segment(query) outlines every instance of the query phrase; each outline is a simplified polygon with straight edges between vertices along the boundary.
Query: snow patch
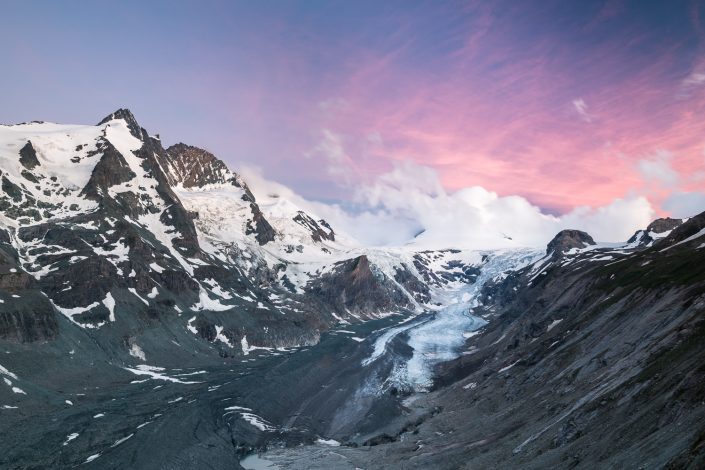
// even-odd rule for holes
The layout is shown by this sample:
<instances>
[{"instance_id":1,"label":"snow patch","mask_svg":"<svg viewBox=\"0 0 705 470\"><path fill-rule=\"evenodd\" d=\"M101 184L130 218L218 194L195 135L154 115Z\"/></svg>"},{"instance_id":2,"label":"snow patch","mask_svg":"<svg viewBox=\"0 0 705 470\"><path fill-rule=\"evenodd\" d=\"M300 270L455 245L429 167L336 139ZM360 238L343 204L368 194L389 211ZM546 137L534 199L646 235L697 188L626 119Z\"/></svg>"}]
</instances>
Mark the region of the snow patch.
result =
<instances>
[{"instance_id":1,"label":"snow patch","mask_svg":"<svg viewBox=\"0 0 705 470\"><path fill-rule=\"evenodd\" d=\"M150 268L154 271L158 273L162 273L164 270L164 268L163 268L155 262L154 262L150 264Z\"/></svg>"},{"instance_id":2,"label":"snow patch","mask_svg":"<svg viewBox=\"0 0 705 470\"><path fill-rule=\"evenodd\" d=\"M114 442L114 444L110 447L112 448L116 447L123 443L135 435L133 433L129 435Z\"/></svg>"},{"instance_id":3,"label":"snow patch","mask_svg":"<svg viewBox=\"0 0 705 470\"><path fill-rule=\"evenodd\" d=\"M109 319L111 322L115 322L115 307L116 303L111 293L107 293L105 298L102 302L105 307L109 310Z\"/></svg>"},{"instance_id":4,"label":"snow patch","mask_svg":"<svg viewBox=\"0 0 705 470\"><path fill-rule=\"evenodd\" d=\"M208 295L207 291L201 286L199 294L199 302L195 304L192 308L193 310L200 311L206 310L209 311L227 311L235 307L231 305L225 305L221 303L217 300L211 299Z\"/></svg>"},{"instance_id":5,"label":"snow patch","mask_svg":"<svg viewBox=\"0 0 705 470\"><path fill-rule=\"evenodd\" d=\"M134 288L128 288L128 292L129 291L146 305L149 306L149 301L145 299L137 293L136 289Z\"/></svg>"},{"instance_id":6,"label":"snow patch","mask_svg":"<svg viewBox=\"0 0 705 470\"><path fill-rule=\"evenodd\" d=\"M198 330L192 324L196 319L198 317L194 316L192 318L188 320L186 328L191 332L194 334L198 335Z\"/></svg>"},{"instance_id":7,"label":"snow patch","mask_svg":"<svg viewBox=\"0 0 705 470\"><path fill-rule=\"evenodd\" d=\"M333 439L326 439L318 438L316 441L317 444L325 445L329 446L338 447L341 445L340 442Z\"/></svg>"},{"instance_id":8,"label":"snow patch","mask_svg":"<svg viewBox=\"0 0 705 470\"><path fill-rule=\"evenodd\" d=\"M228 347L233 348L235 347L227 337L222 333L225 327L221 326L215 326L216 331L216 335L215 340L219 341L227 345Z\"/></svg>"},{"instance_id":9,"label":"snow patch","mask_svg":"<svg viewBox=\"0 0 705 470\"><path fill-rule=\"evenodd\" d=\"M504 372L512 368L521 361L519 360L517 360L517 361L505 367L502 368L497 372L500 373Z\"/></svg>"},{"instance_id":10,"label":"snow patch","mask_svg":"<svg viewBox=\"0 0 705 470\"><path fill-rule=\"evenodd\" d=\"M184 384L197 384L202 382L189 381L185 381L169 376L164 373L164 368L160 367L145 365L139 365L135 368L131 368L125 367L124 369L136 375L147 376L153 379L166 381L175 383Z\"/></svg>"},{"instance_id":11,"label":"snow patch","mask_svg":"<svg viewBox=\"0 0 705 470\"><path fill-rule=\"evenodd\" d=\"M143 361L146 361L146 356L144 352L138 344L134 343L132 343L129 352L130 355Z\"/></svg>"},{"instance_id":12,"label":"snow patch","mask_svg":"<svg viewBox=\"0 0 705 470\"><path fill-rule=\"evenodd\" d=\"M547 330L547 332L550 331L561 322L564 320L562 319L558 319L553 321L548 325Z\"/></svg>"}]
</instances>

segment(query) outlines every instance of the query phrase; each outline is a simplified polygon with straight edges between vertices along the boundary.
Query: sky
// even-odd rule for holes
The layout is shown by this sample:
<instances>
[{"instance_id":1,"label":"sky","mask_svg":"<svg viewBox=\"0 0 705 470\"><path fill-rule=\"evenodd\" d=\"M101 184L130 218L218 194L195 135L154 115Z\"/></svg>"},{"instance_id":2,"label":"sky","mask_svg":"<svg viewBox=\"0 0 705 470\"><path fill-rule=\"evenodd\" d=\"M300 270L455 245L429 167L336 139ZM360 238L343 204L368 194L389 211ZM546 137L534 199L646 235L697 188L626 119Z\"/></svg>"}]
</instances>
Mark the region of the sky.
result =
<instances>
[{"instance_id":1,"label":"sky","mask_svg":"<svg viewBox=\"0 0 705 470\"><path fill-rule=\"evenodd\" d=\"M233 167L263 181L280 184L327 214L345 212L339 223L359 232L360 217L385 216L404 227L403 234L427 230L438 221L423 221L434 211L451 220L466 217L477 222L478 210L511 221L515 212L500 212L487 201L513 201L542 218L586 225L600 214L617 213L604 221L608 238L620 237L654 216L687 216L705 210L705 3L698 1L411 1L166 1L24 2L3 0L3 27L0 31L1 89L0 123L40 120L92 124L119 107L129 107L142 125L168 144L181 141L208 149Z\"/></svg>"}]
</instances>

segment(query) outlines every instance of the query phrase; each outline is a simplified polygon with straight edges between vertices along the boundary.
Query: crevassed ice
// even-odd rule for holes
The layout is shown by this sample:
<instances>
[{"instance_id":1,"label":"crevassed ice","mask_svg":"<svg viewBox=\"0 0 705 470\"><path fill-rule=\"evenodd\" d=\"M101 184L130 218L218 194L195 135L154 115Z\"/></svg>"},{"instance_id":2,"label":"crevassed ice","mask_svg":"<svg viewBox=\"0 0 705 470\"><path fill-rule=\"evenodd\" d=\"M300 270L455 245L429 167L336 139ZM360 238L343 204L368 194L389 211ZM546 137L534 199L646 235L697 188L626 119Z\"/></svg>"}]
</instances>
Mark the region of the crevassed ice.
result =
<instances>
[{"instance_id":1,"label":"crevassed ice","mask_svg":"<svg viewBox=\"0 0 705 470\"><path fill-rule=\"evenodd\" d=\"M542 254L534 250L509 250L505 251L484 253L488 258L474 284L466 285L457 290L447 291L439 295L447 306L438 311L431 320L414 326L408 330L409 339L408 343L415 351L404 367L398 370L394 379L401 385L412 388L416 391L426 391L432 384L433 368L436 364L456 358L465 341L468 332L476 331L488 322L471 314L473 308L479 306L478 297L482 289L487 282L514 270L520 269L537 259ZM450 303L459 299L458 303Z\"/></svg>"}]
</instances>

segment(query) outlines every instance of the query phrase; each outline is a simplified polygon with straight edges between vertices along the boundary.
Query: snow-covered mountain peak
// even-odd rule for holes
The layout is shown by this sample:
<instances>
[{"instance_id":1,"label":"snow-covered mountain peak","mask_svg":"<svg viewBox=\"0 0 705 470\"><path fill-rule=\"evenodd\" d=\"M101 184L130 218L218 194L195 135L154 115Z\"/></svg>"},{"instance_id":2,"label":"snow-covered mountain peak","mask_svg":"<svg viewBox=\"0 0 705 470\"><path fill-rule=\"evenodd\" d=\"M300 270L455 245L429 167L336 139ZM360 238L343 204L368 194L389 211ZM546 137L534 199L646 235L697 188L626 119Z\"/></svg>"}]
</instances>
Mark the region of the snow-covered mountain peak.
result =
<instances>
[{"instance_id":1,"label":"snow-covered mountain peak","mask_svg":"<svg viewBox=\"0 0 705 470\"><path fill-rule=\"evenodd\" d=\"M9 126L0 126L0 169L4 194L0 195L0 205L8 225L29 225L51 219L59 219L95 210L98 199L98 188L104 190L117 178L126 179L127 173L134 176L134 170L123 157L142 146L142 142L133 136L127 122L117 118L97 126L71 125L38 122ZM119 165L107 165L111 159L120 160Z\"/></svg>"},{"instance_id":2,"label":"snow-covered mountain peak","mask_svg":"<svg viewBox=\"0 0 705 470\"><path fill-rule=\"evenodd\" d=\"M223 161L204 149L180 143L168 148L161 164L171 183L188 210L200 214L196 224L203 233L223 241L245 245L253 238L276 257L291 258L303 253L324 254L338 249L334 244L336 237L334 229L324 220L307 213L291 201L283 197L269 195L257 199L242 177L229 169Z\"/></svg>"},{"instance_id":3,"label":"snow-covered mountain peak","mask_svg":"<svg viewBox=\"0 0 705 470\"><path fill-rule=\"evenodd\" d=\"M121 120L125 122L131 134L138 139L143 140L145 136L143 130L130 110L125 108L121 108L107 116L98 123L98 126L117 120Z\"/></svg>"}]
</instances>

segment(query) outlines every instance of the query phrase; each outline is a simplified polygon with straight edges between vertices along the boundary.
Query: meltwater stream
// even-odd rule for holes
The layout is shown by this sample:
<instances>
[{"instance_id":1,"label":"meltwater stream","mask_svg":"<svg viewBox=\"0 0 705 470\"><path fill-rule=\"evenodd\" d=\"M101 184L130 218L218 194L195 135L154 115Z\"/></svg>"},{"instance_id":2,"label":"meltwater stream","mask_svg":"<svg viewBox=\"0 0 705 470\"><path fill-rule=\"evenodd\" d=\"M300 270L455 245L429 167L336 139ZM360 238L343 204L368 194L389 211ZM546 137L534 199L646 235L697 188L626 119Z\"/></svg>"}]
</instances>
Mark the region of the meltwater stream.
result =
<instances>
[{"instance_id":1,"label":"meltwater stream","mask_svg":"<svg viewBox=\"0 0 705 470\"><path fill-rule=\"evenodd\" d=\"M434 300L444 306L427 319L421 320L413 320L388 330L375 341L372 355L363 361L361 365L366 366L384 354L392 339L402 333L408 335L408 344L413 350L412 356L406 363L398 364L395 368L391 379L401 387L420 392L428 390L433 380L433 370L435 365L458 357L466 338L488 322L472 314L473 309L479 305L479 295L486 282L504 275L509 271L518 269L535 259L538 254L533 250L512 250L510 251L485 253L485 261L475 283L436 293Z\"/></svg>"}]
</instances>

